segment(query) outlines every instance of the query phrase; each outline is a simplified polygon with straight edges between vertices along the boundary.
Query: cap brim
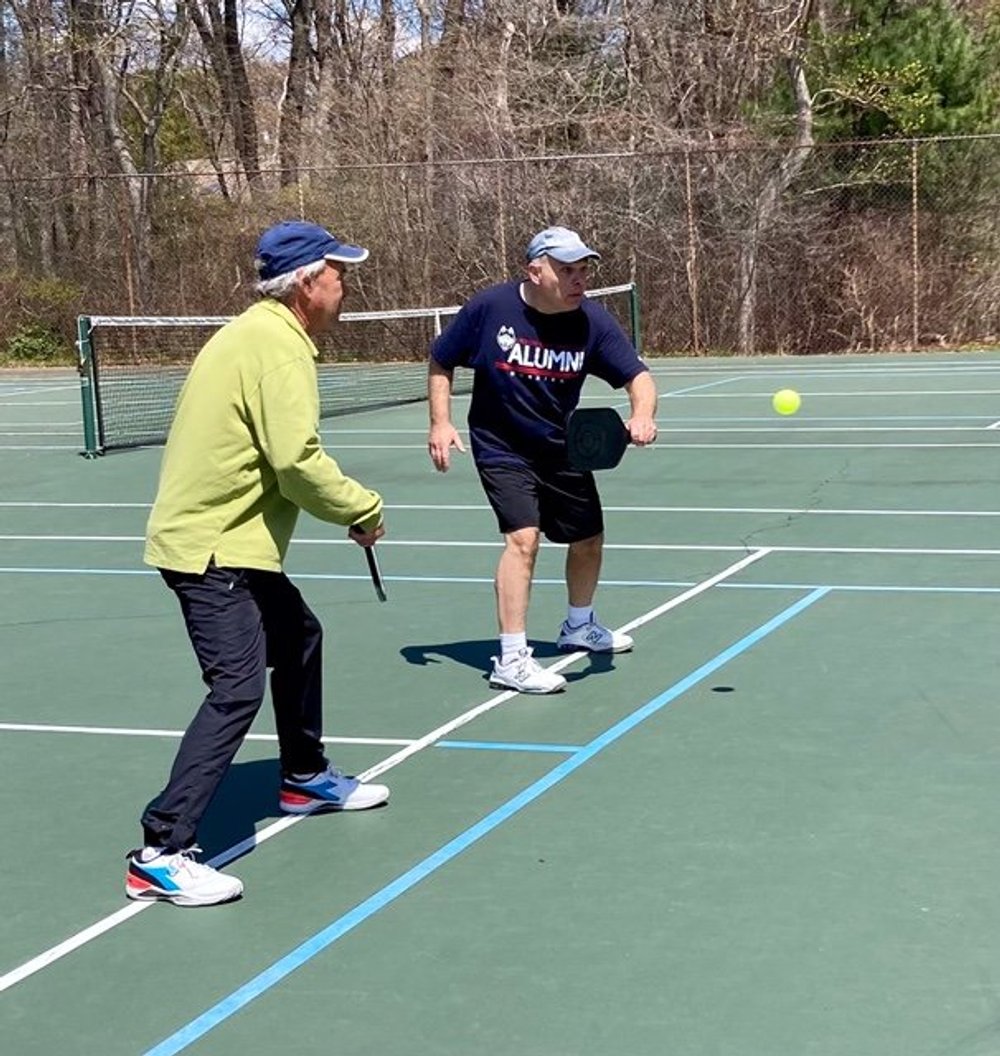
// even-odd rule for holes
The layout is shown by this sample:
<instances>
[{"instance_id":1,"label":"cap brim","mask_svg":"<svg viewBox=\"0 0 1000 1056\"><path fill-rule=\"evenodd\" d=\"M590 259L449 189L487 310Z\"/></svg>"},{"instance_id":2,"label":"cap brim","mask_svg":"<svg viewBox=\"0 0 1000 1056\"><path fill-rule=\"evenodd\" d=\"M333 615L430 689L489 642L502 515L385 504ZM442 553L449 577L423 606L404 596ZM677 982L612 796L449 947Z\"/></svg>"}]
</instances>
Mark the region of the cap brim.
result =
<instances>
[{"instance_id":1,"label":"cap brim","mask_svg":"<svg viewBox=\"0 0 1000 1056\"><path fill-rule=\"evenodd\" d=\"M324 253L324 259L334 261L346 263L360 263L367 259L369 255L368 249L352 245L345 244L341 244L336 251Z\"/></svg>"},{"instance_id":2,"label":"cap brim","mask_svg":"<svg viewBox=\"0 0 1000 1056\"><path fill-rule=\"evenodd\" d=\"M549 251L543 255L548 255L561 263L572 264L587 259L600 259L600 253L587 249L583 251L559 251L555 252Z\"/></svg>"}]
</instances>

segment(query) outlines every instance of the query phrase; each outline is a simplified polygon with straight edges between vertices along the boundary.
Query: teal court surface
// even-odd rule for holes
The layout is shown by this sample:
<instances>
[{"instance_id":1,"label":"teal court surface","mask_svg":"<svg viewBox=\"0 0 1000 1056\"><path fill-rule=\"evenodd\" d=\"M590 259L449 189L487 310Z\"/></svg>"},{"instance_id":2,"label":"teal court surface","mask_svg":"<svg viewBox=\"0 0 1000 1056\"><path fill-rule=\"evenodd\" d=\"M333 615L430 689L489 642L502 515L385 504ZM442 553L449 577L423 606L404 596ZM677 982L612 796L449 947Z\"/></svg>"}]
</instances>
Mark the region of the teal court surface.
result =
<instances>
[{"instance_id":1,"label":"teal court surface","mask_svg":"<svg viewBox=\"0 0 1000 1056\"><path fill-rule=\"evenodd\" d=\"M425 454L426 406L417 404L324 420L323 438L346 472L384 493L388 534L379 547L390 600L377 602L360 552L339 528L302 517L287 568L326 627L327 732L331 757L343 768L390 784L389 807L361 814L289 819L278 814L274 730L266 705L208 815L199 838L208 858L245 880L243 901L209 910L126 903L123 858L139 838L138 813L160 787L203 690L174 599L140 557L161 451L146 447L83 460L79 384L73 373L0 374L0 825L0 1048L11 1056L325 1053L436 1056L990 1056L1000 1053L1000 487L1000 354L940 356L651 361L660 393L660 441L599 476L608 528L598 614L635 637L634 653L603 659L557 654L552 644L565 607L560 546L542 547L528 631L539 658L568 676L567 692L547 698L498 693L485 680L495 641L492 577L500 543L467 455L439 476ZM802 411L784 419L771 411L770 394L784 387L802 393ZM621 395L595 384L584 403L624 408Z\"/></svg>"}]
</instances>

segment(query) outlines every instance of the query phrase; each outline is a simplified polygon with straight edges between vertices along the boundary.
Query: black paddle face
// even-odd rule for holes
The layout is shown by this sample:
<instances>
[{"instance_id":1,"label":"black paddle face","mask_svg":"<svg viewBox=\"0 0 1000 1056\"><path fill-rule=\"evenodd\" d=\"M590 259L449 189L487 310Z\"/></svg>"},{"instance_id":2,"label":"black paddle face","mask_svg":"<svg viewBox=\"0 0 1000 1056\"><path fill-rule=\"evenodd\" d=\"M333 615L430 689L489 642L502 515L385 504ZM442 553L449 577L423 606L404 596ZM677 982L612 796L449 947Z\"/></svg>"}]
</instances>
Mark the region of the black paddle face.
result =
<instances>
[{"instance_id":1,"label":"black paddle face","mask_svg":"<svg viewBox=\"0 0 1000 1056\"><path fill-rule=\"evenodd\" d=\"M630 442L630 436L619 414L611 408L594 408L574 411L569 418L567 428L567 453L570 464L574 469L590 471L613 468L619 464Z\"/></svg>"}]
</instances>

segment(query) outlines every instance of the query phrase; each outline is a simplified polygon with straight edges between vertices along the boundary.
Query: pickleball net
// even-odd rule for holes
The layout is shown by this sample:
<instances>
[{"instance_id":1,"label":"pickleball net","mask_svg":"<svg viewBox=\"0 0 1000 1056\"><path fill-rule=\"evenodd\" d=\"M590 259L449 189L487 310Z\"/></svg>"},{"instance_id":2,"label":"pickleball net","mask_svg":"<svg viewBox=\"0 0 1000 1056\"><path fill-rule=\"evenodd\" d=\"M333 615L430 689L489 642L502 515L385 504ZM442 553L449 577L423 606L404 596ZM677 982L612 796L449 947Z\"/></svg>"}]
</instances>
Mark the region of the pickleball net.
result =
<instances>
[{"instance_id":1,"label":"pickleball net","mask_svg":"<svg viewBox=\"0 0 1000 1056\"><path fill-rule=\"evenodd\" d=\"M165 442L179 393L193 359L209 337L232 317L128 316L81 315L76 322L84 429L84 454L92 457L111 449L156 445ZM442 307L343 313L333 330L316 341L321 355L317 363L322 418L426 400L427 386L426 354L431 342L461 306ZM638 347L638 300L634 283L591 290L587 296L598 299L617 317ZM459 369L454 376L455 394L471 392L473 372Z\"/></svg>"}]
</instances>

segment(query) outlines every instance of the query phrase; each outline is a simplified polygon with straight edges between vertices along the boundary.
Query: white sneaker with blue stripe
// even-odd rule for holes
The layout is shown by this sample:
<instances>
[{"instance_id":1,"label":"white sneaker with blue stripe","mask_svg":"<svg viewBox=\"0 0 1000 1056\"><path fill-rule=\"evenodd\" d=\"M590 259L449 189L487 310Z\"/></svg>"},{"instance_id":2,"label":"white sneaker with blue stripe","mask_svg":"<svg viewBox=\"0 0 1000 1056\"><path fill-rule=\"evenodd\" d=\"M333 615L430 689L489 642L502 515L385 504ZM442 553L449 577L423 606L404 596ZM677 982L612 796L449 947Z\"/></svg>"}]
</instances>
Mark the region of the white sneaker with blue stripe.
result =
<instances>
[{"instance_id":1,"label":"white sneaker with blue stripe","mask_svg":"<svg viewBox=\"0 0 1000 1056\"><path fill-rule=\"evenodd\" d=\"M582 650L594 653L617 653L630 651L635 643L629 635L606 628L596 621L593 616L590 621L577 627L571 627L566 621L562 624L557 641L557 648L565 651Z\"/></svg>"},{"instance_id":2,"label":"white sneaker with blue stripe","mask_svg":"<svg viewBox=\"0 0 1000 1056\"><path fill-rule=\"evenodd\" d=\"M128 898L139 901L167 901L180 906L206 906L232 901L241 897L243 890L243 882L196 861L194 855L201 850L195 846L180 852L169 852L162 848L146 847L129 852L126 879L126 894Z\"/></svg>"},{"instance_id":3,"label":"white sneaker with blue stripe","mask_svg":"<svg viewBox=\"0 0 1000 1056\"><path fill-rule=\"evenodd\" d=\"M282 779L279 797L280 808L284 813L303 814L315 812L361 810L381 805L388 801L390 792L387 786L374 783L363 783L355 777L345 775L331 764L328 769L306 780L299 781L288 775Z\"/></svg>"}]
</instances>

